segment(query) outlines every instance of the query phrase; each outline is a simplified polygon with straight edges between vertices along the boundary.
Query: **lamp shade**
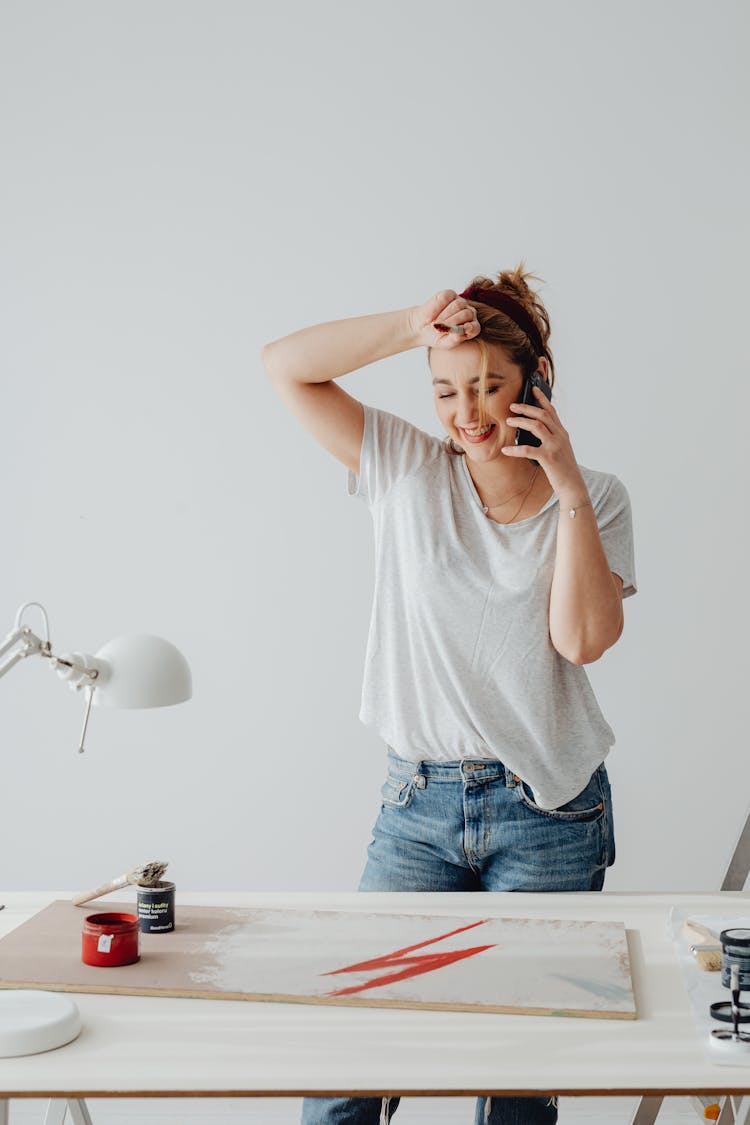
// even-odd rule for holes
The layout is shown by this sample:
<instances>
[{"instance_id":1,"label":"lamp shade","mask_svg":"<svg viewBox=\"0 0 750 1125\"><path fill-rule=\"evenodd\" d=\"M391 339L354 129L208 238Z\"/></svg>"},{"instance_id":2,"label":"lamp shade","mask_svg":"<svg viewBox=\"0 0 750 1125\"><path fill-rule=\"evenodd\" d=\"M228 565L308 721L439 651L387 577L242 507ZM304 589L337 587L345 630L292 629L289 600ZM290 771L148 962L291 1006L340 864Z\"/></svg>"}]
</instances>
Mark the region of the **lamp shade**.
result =
<instances>
[{"instance_id":1,"label":"lamp shade","mask_svg":"<svg viewBox=\"0 0 750 1125\"><path fill-rule=\"evenodd\" d=\"M192 694L192 680L189 665L180 651L168 641L160 637L146 634L136 634L116 637L101 648L94 657L94 666L100 669L100 679L93 694L93 705L127 709L168 706L186 701Z\"/></svg>"}]
</instances>

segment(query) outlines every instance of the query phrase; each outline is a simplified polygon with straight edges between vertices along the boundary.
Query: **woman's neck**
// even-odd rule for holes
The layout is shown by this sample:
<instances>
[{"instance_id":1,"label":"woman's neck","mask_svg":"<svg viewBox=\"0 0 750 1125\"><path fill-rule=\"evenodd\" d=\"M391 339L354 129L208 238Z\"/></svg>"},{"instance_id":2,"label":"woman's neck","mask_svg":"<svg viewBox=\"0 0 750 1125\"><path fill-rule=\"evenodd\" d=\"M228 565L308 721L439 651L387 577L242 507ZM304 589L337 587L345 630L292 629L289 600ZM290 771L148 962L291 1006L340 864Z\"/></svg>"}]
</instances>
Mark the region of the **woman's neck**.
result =
<instances>
[{"instance_id":1,"label":"woman's neck","mask_svg":"<svg viewBox=\"0 0 750 1125\"><path fill-rule=\"evenodd\" d=\"M501 500L518 490L524 490L530 483L538 466L529 460L519 460L502 456L502 462L495 460L484 463L476 463L466 456L466 464L475 486L484 503Z\"/></svg>"},{"instance_id":2,"label":"woman's neck","mask_svg":"<svg viewBox=\"0 0 750 1125\"><path fill-rule=\"evenodd\" d=\"M516 518L526 518L539 510L552 494L552 489L542 467L526 459L522 461L508 458L506 464L491 462L479 465L466 457L466 464L481 501L489 510L487 514L499 522L506 522Z\"/></svg>"}]
</instances>

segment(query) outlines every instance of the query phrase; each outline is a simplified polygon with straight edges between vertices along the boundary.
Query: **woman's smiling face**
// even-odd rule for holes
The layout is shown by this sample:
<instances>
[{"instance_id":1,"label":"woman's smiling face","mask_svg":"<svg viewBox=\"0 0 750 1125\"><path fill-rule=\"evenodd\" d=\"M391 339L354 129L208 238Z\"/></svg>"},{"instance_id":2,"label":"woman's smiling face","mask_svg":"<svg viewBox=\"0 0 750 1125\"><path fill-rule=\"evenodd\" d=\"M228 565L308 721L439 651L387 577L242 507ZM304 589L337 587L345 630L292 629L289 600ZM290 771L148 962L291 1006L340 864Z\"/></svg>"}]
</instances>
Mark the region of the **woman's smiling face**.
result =
<instances>
[{"instance_id":1,"label":"woman's smiling face","mask_svg":"<svg viewBox=\"0 0 750 1125\"><path fill-rule=\"evenodd\" d=\"M506 419L511 415L510 404L520 400L523 381L520 366L509 361L503 348L491 347L487 383L486 408L488 431L477 433L479 426L479 373L481 369L481 355L479 347L473 341L467 341L458 347L448 350L431 349L430 358L437 414L447 434L460 444L472 459L486 461L498 457L503 446L514 445L516 428L506 426Z\"/></svg>"}]
</instances>

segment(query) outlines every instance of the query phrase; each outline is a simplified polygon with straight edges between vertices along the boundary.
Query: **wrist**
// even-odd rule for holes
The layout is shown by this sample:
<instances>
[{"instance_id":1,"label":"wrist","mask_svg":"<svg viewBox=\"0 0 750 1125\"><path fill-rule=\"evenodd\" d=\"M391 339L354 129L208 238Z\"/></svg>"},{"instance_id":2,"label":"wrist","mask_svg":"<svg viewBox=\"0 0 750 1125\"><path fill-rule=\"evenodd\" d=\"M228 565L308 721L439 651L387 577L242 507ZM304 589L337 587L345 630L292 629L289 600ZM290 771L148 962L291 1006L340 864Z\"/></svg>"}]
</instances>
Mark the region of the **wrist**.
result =
<instances>
[{"instance_id":1,"label":"wrist","mask_svg":"<svg viewBox=\"0 0 750 1125\"><path fill-rule=\"evenodd\" d=\"M561 513L566 513L571 509L577 510L577 509L592 506L591 499L585 484L582 479L579 483L574 483L560 489L556 489Z\"/></svg>"},{"instance_id":2,"label":"wrist","mask_svg":"<svg viewBox=\"0 0 750 1125\"><path fill-rule=\"evenodd\" d=\"M564 500L560 497L559 502L559 513L560 519L571 519L576 517L579 512L587 510L593 511L593 505L590 498L574 500Z\"/></svg>"},{"instance_id":3,"label":"wrist","mask_svg":"<svg viewBox=\"0 0 750 1125\"><path fill-rule=\"evenodd\" d=\"M417 347L423 344L422 333L416 322L416 314L418 313L420 306L412 306L404 310L404 332L408 348L412 348Z\"/></svg>"}]
</instances>

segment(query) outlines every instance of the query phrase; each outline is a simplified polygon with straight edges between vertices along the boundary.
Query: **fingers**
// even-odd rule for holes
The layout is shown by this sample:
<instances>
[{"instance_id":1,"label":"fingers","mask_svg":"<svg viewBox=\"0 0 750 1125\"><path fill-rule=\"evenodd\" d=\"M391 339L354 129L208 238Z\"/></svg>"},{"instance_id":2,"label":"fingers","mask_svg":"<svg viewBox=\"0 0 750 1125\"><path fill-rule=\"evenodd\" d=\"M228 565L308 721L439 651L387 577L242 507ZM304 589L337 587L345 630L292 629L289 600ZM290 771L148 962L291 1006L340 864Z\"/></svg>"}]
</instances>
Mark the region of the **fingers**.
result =
<instances>
[{"instance_id":1,"label":"fingers","mask_svg":"<svg viewBox=\"0 0 750 1125\"><path fill-rule=\"evenodd\" d=\"M455 342L461 342L465 339L479 335L480 327L476 314L476 310L462 298L457 298L445 306L433 323L433 327L442 334L449 334L458 338Z\"/></svg>"},{"instance_id":2,"label":"fingers","mask_svg":"<svg viewBox=\"0 0 750 1125\"><path fill-rule=\"evenodd\" d=\"M505 455L510 457L525 458L531 458L538 459L539 455L539 447L524 445L518 446L509 446L501 447L501 452Z\"/></svg>"},{"instance_id":3,"label":"fingers","mask_svg":"<svg viewBox=\"0 0 750 1125\"><path fill-rule=\"evenodd\" d=\"M437 292L433 300L442 302L440 306L442 308L446 307L453 301L459 300L458 295L454 290L448 289Z\"/></svg>"},{"instance_id":4,"label":"fingers","mask_svg":"<svg viewBox=\"0 0 750 1125\"><path fill-rule=\"evenodd\" d=\"M509 403L509 408L516 412L515 416L506 418L506 424L517 432L523 430L532 434L541 442L539 446L521 445L503 447L502 451L506 456L531 457L548 467L554 465L566 456L566 450L573 457L568 434L546 396L537 388L532 388L541 406L519 403Z\"/></svg>"},{"instance_id":5,"label":"fingers","mask_svg":"<svg viewBox=\"0 0 750 1125\"><path fill-rule=\"evenodd\" d=\"M441 290L435 294L421 305L416 307L414 311L415 325L419 330L428 328L446 312L457 299L457 294L452 290Z\"/></svg>"},{"instance_id":6,"label":"fingers","mask_svg":"<svg viewBox=\"0 0 750 1125\"><path fill-rule=\"evenodd\" d=\"M508 425L530 432L540 439L548 438L552 435L552 431L545 425L543 421L530 418L517 418L515 417L506 419Z\"/></svg>"},{"instance_id":7,"label":"fingers","mask_svg":"<svg viewBox=\"0 0 750 1125\"><path fill-rule=\"evenodd\" d=\"M433 326L440 331L468 335L479 329L479 325L473 310L464 310L450 315L441 315L439 319L433 322Z\"/></svg>"},{"instance_id":8,"label":"fingers","mask_svg":"<svg viewBox=\"0 0 750 1125\"><path fill-rule=\"evenodd\" d=\"M530 404L526 404L518 402L510 404L510 409L520 412L532 418L543 418L547 412L543 408L534 406Z\"/></svg>"},{"instance_id":9,"label":"fingers","mask_svg":"<svg viewBox=\"0 0 750 1125\"><path fill-rule=\"evenodd\" d=\"M539 388L533 386L532 390L537 400L541 405L535 406L531 404L520 403L510 403L510 409L522 412L530 417L540 418L544 418L548 425L552 421L559 422L559 418L555 409L552 405L550 401Z\"/></svg>"},{"instance_id":10,"label":"fingers","mask_svg":"<svg viewBox=\"0 0 750 1125\"><path fill-rule=\"evenodd\" d=\"M434 326L440 334L439 340L445 340L445 346L448 347L459 345L467 340L474 340L480 333L480 324L476 321L445 327L439 327L436 323Z\"/></svg>"},{"instance_id":11,"label":"fingers","mask_svg":"<svg viewBox=\"0 0 750 1125\"><path fill-rule=\"evenodd\" d=\"M541 403L544 410L555 419L559 421L559 420L556 410L551 401L541 390L538 386L532 388L535 398Z\"/></svg>"},{"instance_id":12,"label":"fingers","mask_svg":"<svg viewBox=\"0 0 750 1125\"><path fill-rule=\"evenodd\" d=\"M427 322L431 322L442 319L443 314L447 314L451 311L455 311L459 304L460 300L454 290L442 290L435 294L423 307Z\"/></svg>"},{"instance_id":13,"label":"fingers","mask_svg":"<svg viewBox=\"0 0 750 1125\"><path fill-rule=\"evenodd\" d=\"M546 396L538 388L532 387L533 392L539 402L544 405L538 406L518 402L509 404L510 409L517 412L516 416L507 418L506 424L519 430L525 430L533 434L541 440L546 440L558 433L564 433L558 417Z\"/></svg>"}]
</instances>

